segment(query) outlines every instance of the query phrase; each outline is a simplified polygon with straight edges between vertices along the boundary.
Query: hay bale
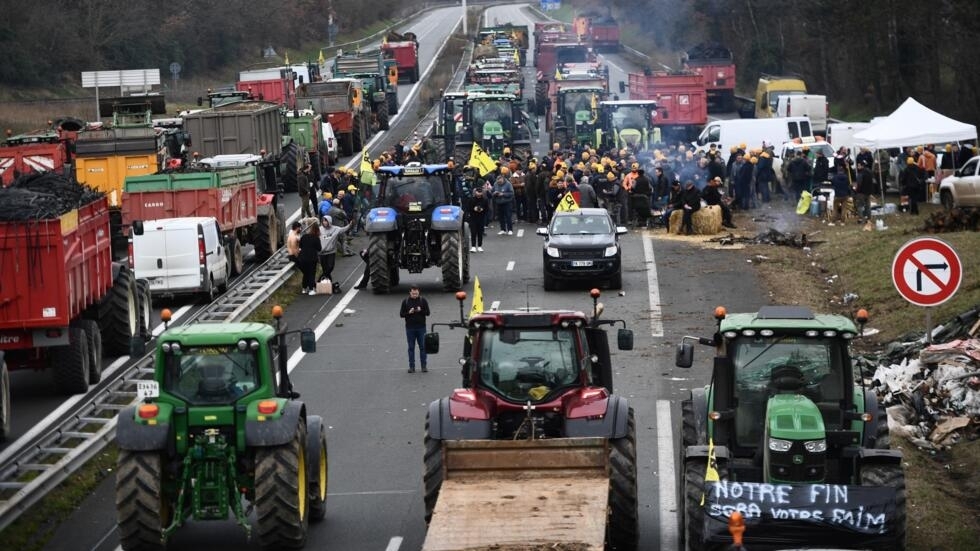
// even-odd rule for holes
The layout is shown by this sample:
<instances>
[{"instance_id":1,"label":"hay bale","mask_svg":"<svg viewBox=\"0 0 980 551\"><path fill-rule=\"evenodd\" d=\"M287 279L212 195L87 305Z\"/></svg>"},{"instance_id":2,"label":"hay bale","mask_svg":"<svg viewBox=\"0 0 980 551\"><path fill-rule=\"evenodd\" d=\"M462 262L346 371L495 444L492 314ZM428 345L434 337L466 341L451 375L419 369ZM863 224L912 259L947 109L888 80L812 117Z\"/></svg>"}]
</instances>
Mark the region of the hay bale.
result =
<instances>
[{"instance_id":1,"label":"hay bale","mask_svg":"<svg viewBox=\"0 0 980 551\"><path fill-rule=\"evenodd\" d=\"M722 228L722 214L720 206L715 205L711 206L704 206L693 214L692 225L694 234L699 235L714 235L720 232ZM683 214L682 210L674 210L671 214L669 221L669 233L679 234L682 233L682 224Z\"/></svg>"}]
</instances>

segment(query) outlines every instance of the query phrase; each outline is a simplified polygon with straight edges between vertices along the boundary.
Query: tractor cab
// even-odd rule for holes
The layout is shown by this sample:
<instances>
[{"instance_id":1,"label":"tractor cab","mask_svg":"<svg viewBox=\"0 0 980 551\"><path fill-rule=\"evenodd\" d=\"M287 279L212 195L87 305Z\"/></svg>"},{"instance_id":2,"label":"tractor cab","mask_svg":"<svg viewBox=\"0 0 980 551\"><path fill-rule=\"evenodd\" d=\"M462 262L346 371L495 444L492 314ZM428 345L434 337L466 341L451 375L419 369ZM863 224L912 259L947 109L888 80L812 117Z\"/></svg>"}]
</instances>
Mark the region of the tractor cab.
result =
<instances>
[{"instance_id":1,"label":"tractor cab","mask_svg":"<svg viewBox=\"0 0 980 551\"><path fill-rule=\"evenodd\" d=\"M429 215L436 206L450 204L452 198L447 165L423 165L419 163L410 163L404 166L384 166L377 169L380 185L378 196L378 206L394 208L398 215Z\"/></svg>"},{"instance_id":2,"label":"tractor cab","mask_svg":"<svg viewBox=\"0 0 980 551\"><path fill-rule=\"evenodd\" d=\"M659 130L654 127L657 105L655 101L649 100L616 100L614 101L603 101L599 103L600 121L599 126L596 130L595 142L606 148L621 148L628 147L634 151L648 150L651 143L660 142Z\"/></svg>"}]
</instances>

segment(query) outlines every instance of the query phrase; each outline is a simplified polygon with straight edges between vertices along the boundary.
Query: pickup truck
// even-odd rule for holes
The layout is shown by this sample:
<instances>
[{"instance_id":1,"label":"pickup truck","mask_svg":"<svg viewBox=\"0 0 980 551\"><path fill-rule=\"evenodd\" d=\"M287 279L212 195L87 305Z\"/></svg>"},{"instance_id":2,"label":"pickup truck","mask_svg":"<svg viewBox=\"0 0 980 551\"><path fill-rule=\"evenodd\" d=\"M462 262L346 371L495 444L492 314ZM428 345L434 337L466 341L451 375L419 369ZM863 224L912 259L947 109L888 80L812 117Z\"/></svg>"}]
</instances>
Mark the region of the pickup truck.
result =
<instances>
[{"instance_id":1,"label":"pickup truck","mask_svg":"<svg viewBox=\"0 0 980 551\"><path fill-rule=\"evenodd\" d=\"M943 179L940 184L940 196L943 206L948 210L957 207L980 207L980 156L975 156L969 160L958 170L954 174Z\"/></svg>"}]
</instances>

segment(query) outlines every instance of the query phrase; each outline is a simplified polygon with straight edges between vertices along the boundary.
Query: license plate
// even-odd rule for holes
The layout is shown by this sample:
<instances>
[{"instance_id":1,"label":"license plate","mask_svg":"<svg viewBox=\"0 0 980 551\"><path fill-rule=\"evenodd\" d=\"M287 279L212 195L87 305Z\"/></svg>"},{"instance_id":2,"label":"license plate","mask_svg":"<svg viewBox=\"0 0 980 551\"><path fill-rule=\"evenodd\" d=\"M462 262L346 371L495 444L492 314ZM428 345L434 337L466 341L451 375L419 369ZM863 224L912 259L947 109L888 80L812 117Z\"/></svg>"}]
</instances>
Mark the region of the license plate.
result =
<instances>
[{"instance_id":1,"label":"license plate","mask_svg":"<svg viewBox=\"0 0 980 551\"><path fill-rule=\"evenodd\" d=\"M149 284L151 288L155 288L162 287L164 286L165 282L163 278L152 278L149 280Z\"/></svg>"},{"instance_id":2,"label":"license plate","mask_svg":"<svg viewBox=\"0 0 980 551\"><path fill-rule=\"evenodd\" d=\"M589 267L593 266L593 261L589 260L573 260L571 263L572 267Z\"/></svg>"},{"instance_id":3,"label":"license plate","mask_svg":"<svg viewBox=\"0 0 980 551\"><path fill-rule=\"evenodd\" d=\"M137 381L136 387L138 400L143 400L147 398L155 398L159 396L159 386L157 382L152 380L148 381Z\"/></svg>"}]
</instances>

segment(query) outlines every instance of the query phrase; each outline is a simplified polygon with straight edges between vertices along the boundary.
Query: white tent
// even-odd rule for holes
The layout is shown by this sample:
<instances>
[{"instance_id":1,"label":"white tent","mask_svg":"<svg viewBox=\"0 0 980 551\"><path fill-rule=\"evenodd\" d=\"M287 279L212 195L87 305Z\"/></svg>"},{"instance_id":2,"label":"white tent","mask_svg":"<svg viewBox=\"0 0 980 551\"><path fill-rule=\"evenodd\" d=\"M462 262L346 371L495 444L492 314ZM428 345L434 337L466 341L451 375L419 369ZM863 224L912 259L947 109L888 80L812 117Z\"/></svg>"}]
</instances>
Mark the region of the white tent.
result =
<instances>
[{"instance_id":1,"label":"white tent","mask_svg":"<svg viewBox=\"0 0 980 551\"><path fill-rule=\"evenodd\" d=\"M858 147L867 147L871 149L880 149L972 140L976 140L978 136L976 126L957 121L929 109L910 97L897 109L881 121L864 130L854 134L854 145Z\"/></svg>"}]
</instances>

